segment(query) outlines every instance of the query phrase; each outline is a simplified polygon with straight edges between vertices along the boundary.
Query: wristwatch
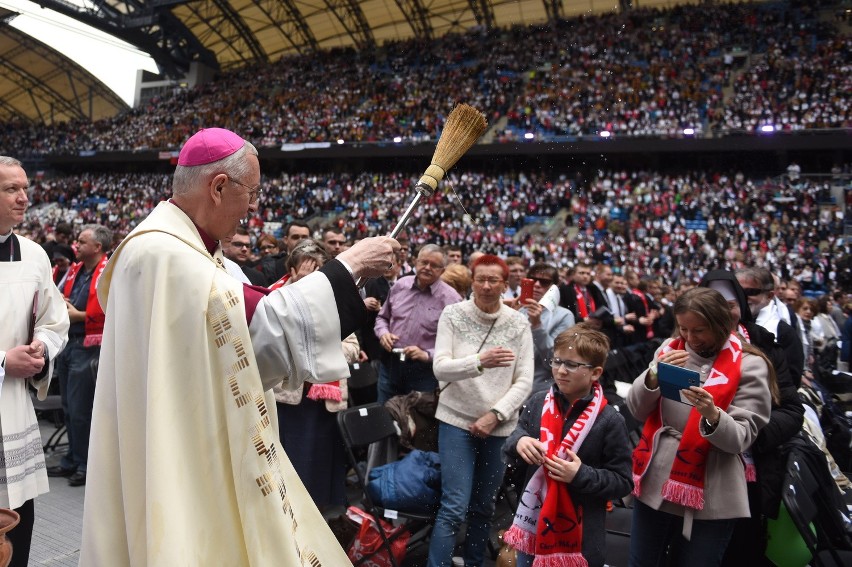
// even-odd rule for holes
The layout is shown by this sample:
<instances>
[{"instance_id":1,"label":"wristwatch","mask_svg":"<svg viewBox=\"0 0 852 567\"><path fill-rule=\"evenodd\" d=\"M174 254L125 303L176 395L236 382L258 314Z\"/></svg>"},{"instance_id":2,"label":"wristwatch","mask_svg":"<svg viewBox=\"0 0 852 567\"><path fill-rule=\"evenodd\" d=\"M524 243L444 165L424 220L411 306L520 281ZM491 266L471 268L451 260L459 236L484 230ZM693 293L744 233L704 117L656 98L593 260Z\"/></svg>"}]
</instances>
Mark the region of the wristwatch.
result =
<instances>
[{"instance_id":1,"label":"wristwatch","mask_svg":"<svg viewBox=\"0 0 852 567\"><path fill-rule=\"evenodd\" d=\"M655 359L650 362L648 369L648 372L654 376L656 379L657 375L657 360Z\"/></svg>"},{"instance_id":2,"label":"wristwatch","mask_svg":"<svg viewBox=\"0 0 852 567\"><path fill-rule=\"evenodd\" d=\"M505 421L505 417L496 409L491 407L489 411L493 413L496 417L499 423L500 421L501 423Z\"/></svg>"}]
</instances>

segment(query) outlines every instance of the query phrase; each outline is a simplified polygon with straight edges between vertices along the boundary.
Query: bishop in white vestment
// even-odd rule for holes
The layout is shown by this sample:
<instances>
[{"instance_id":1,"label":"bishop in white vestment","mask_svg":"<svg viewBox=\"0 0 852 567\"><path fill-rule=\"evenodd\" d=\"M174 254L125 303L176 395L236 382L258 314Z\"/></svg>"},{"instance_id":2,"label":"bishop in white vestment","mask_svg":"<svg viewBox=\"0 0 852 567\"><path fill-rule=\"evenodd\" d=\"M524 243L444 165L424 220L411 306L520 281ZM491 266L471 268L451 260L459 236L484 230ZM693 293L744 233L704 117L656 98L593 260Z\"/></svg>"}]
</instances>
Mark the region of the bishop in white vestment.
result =
<instances>
[{"instance_id":1,"label":"bishop in white vestment","mask_svg":"<svg viewBox=\"0 0 852 567\"><path fill-rule=\"evenodd\" d=\"M103 274L97 290L106 315L92 426L80 566L144 566L338 566L350 564L292 467L279 442L272 386L284 380L291 388L322 376L348 376L348 367L341 349L341 334L349 334L357 323L352 305L364 309L352 276L338 260L294 284L252 300L251 290L226 273L219 246L212 253L205 239L215 235L200 228L210 212L196 209L198 199L219 215L246 214L247 194L230 182L234 166L222 158L196 177L203 180L199 194L182 195L176 187L173 201L161 203L118 247ZM182 149L179 167L194 142L204 142L204 156L227 157L242 148L242 140L227 131L208 129L196 134ZM260 177L256 153L247 155L255 181ZM355 253L355 275L374 275L376 268L357 273L364 265ZM394 251L385 238L379 246L390 259ZM232 151L221 147L232 142L240 147Z\"/></svg>"}]
</instances>

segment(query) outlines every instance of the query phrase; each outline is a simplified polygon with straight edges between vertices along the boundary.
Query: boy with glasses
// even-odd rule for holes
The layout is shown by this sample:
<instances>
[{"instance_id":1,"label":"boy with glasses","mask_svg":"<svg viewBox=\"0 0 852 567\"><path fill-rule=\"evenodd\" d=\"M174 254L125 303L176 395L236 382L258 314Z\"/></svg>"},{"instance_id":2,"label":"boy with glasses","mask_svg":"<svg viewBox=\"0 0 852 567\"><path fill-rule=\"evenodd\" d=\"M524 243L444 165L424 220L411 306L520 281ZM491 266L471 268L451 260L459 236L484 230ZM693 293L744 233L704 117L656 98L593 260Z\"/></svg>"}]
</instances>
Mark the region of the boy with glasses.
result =
<instances>
[{"instance_id":1,"label":"boy with glasses","mask_svg":"<svg viewBox=\"0 0 852 567\"><path fill-rule=\"evenodd\" d=\"M610 347L606 336L583 323L560 334L554 342L554 355L546 361L556 383L548 390L536 393L528 400L515 430L506 440L502 451L509 462L527 469L523 491L512 527L504 535L504 541L518 550L517 567L530 567L535 559L560 558L567 564L580 564L584 558L590 567L604 566L606 501L626 496L632 490L631 455L625 423L621 414L608 404L599 381Z\"/></svg>"}]
</instances>

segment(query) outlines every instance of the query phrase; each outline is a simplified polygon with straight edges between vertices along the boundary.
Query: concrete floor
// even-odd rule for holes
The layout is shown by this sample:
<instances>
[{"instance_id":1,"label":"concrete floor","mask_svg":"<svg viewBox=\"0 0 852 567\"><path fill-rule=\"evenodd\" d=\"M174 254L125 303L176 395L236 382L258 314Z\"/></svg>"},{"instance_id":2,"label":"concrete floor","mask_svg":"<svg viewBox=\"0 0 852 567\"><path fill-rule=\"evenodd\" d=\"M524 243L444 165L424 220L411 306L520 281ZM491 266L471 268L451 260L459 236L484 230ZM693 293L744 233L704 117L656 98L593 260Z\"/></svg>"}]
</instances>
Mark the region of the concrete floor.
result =
<instances>
[{"instance_id":1,"label":"concrete floor","mask_svg":"<svg viewBox=\"0 0 852 567\"><path fill-rule=\"evenodd\" d=\"M37 498L35 504L36 517L30 559L30 566L77 567L82 536L82 516L85 487L69 487L65 478L50 478L50 492ZM626 566L628 537L607 534L608 564L612 566ZM495 516L493 541L497 543L496 530L510 526L513 512L504 499L499 499ZM616 509L608 519L608 528L629 533L631 511L627 509ZM421 567L425 565L427 552L426 545L411 550L404 563L404 567ZM54 430L53 422L42 420L42 437L46 440ZM46 458L48 466L57 465L62 453L47 453ZM494 567L494 561L487 557L484 567Z\"/></svg>"}]
</instances>

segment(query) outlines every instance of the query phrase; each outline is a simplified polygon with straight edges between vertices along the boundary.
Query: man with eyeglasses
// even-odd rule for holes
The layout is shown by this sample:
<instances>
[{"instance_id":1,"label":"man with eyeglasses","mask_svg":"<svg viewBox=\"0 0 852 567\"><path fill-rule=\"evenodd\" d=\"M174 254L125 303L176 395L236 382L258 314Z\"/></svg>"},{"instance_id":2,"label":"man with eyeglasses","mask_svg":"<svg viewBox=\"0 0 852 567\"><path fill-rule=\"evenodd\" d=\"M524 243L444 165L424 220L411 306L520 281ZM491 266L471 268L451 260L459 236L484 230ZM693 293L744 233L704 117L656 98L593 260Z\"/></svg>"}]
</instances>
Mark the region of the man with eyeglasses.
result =
<instances>
[{"instance_id":1,"label":"man with eyeglasses","mask_svg":"<svg viewBox=\"0 0 852 567\"><path fill-rule=\"evenodd\" d=\"M444 307L462 300L458 292L439 278L447 265L446 251L438 245L428 244L422 247L415 263L416 275L399 278L390 290L389 294L376 319L375 334L384 350L393 354L381 364L378 382L378 402L383 403L392 397L415 391L433 392L438 386L432 367L438 323Z\"/></svg>"},{"instance_id":2,"label":"man with eyeglasses","mask_svg":"<svg viewBox=\"0 0 852 567\"><path fill-rule=\"evenodd\" d=\"M325 382L349 376L340 341L357 328L366 311L355 283L358 278L379 276L391 264L398 244L389 237L367 238L296 283L272 291L239 283L225 272L220 242L233 235L241 222L257 212L260 189L260 165L255 147L231 131L211 127L191 136L179 153L171 200L159 204L116 249L102 274L96 291L106 314L92 424L94 442L90 445L80 564L86 565L253 565L348 564L346 556L290 464L278 438L272 389L277 383L294 390L306 381Z\"/></svg>"},{"instance_id":3,"label":"man with eyeglasses","mask_svg":"<svg viewBox=\"0 0 852 567\"><path fill-rule=\"evenodd\" d=\"M242 227L237 227L235 234L230 237L226 237L222 239L222 249L224 257L234 263L239 270L252 285L261 286L268 286L270 283L267 277L261 272L253 268L248 265L251 253L251 239L247 230ZM228 271L234 275L233 271L230 266L225 266L230 269ZM237 274L237 280L244 281Z\"/></svg>"},{"instance_id":4,"label":"man with eyeglasses","mask_svg":"<svg viewBox=\"0 0 852 567\"><path fill-rule=\"evenodd\" d=\"M521 306L521 312L527 315L531 326L534 346L534 370L532 394L549 389L553 382L553 377L550 367L545 363L545 359L552 356L554 341L558 335L575 324L575 319L570 310L558 305L558 289L551 289L557 284L558 272L554 266L546 263L537 263L530 268L527 277L534 281L533 297ZM547 293L547 298L543 300Z\"/></svg>"},{"instance_id":5,"label":"man with eyeglasses","mask_svg":"<svg viewBox=\"0 0 852 567\"><path fill-rule=\"evenodd\" d=\"M53 372L54 362L66 344L69 326L68 310L60 291L53 282L50 261L45 251L36 243L14 232L13 228L22 223L29 204L29 181L20 161L12 157L0 156L0 283L0 418L0 445L3 457L0 461L0 507L14 510L20 517L20 522L6 534L14 549L11 567L27 567L35 518L34 499L49 490L41 438L30 392L35 387L39 399L45 400Z\"/></svg>"},{"instance_id":6,"label":"man with eyeglasses","mask_svg":"<svg viewBox=\"0 0 852 567\"><path fill-rule=\"evenodd\" d=\"M775 293L775 281L770 271L764 268L746 268L735 271L735 275L746 296L748 305L757 325L761 326L775 336L775 341L786 353L788 367L791 377L797 388L800 384L804 369L804 353L801 340L798 334L791 324L785 321L774 299Z\"/></svg>"}]
</instances>

